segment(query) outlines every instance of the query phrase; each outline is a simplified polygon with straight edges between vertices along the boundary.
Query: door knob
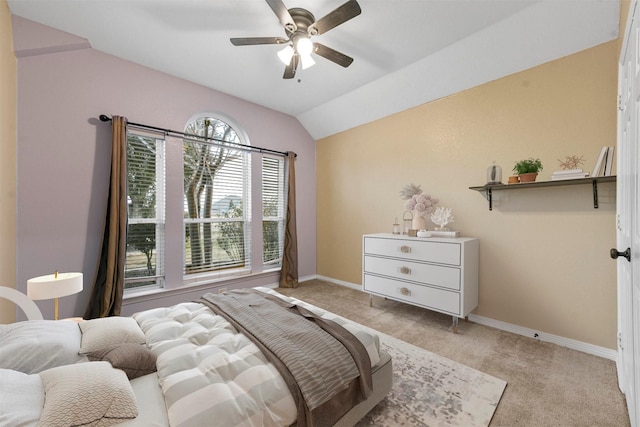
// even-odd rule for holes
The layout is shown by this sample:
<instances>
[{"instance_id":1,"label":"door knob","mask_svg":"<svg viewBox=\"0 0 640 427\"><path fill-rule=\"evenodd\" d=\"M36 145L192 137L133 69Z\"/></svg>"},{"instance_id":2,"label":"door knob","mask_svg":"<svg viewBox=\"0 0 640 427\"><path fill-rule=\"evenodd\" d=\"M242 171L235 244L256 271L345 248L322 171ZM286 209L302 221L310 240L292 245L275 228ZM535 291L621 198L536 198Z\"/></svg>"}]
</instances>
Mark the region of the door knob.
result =
<instances>
[{"instance_id":1,"label":"door knob","mask_svg":"<svg viewBox=\"0 0 640 427\"><path fill-rule=\"evenodd\" d=\"M623 252L618 252L616 248L612 248L610 251L610 255L612 259L616 259L621 256L625 257L630 263L631 259L630 248L628 248Z\"/></svg>"}]
</instances>

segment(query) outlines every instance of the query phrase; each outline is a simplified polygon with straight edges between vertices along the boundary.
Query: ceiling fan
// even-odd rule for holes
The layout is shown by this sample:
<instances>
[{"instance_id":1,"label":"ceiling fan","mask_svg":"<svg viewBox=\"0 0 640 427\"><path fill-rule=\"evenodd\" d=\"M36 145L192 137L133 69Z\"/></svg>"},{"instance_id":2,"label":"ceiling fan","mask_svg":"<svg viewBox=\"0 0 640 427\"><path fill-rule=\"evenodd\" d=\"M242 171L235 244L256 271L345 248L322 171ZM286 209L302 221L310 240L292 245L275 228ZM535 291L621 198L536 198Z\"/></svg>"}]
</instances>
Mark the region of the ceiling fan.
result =
<instances>
[{"instance_id":1,"label":"ceiling fan","mask_svg":"<svg viewBox=\"0 0 640 427\"><path fill-rule=\"evenodd\" d=\"M231 38L231 43L235 46L240 46L270 44L286 44L285 48L277 53L286 67L282 78L289 79L294 78L299 62L304 70L315 63L310 54L315 53L343 67L347 67L353 62L353 58L317 42L312 42L310 37L322 34L355 17L361 13L361 9L356 0L350 0L340 6L320 19L316 21L314 15L306 9L296 8L287 9L282 0L266 0L284 28L287 38L279 37L265 37Z\"/></svg>"}]
</instances>

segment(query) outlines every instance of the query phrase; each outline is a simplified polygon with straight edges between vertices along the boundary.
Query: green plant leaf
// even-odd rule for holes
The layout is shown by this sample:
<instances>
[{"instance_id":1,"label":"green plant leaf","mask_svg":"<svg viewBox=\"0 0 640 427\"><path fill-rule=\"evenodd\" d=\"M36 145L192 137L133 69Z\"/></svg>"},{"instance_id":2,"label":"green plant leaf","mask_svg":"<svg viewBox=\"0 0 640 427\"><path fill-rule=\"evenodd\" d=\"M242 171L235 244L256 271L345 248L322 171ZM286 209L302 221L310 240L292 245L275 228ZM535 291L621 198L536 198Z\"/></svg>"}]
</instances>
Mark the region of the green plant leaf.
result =
<instances>
[{"instance_id":1,"label":"green plant leaf","mask_svg":"<svg viewBox=\"0 0 640 427\"><path fill-rule=\"evenodd\" d=\"M529 158L527 159L521 160L516 163L512 171L518 174L530 173L534 173L539 172L543 170L543 166L540 159Z\"/></svg>"}]
</instances>

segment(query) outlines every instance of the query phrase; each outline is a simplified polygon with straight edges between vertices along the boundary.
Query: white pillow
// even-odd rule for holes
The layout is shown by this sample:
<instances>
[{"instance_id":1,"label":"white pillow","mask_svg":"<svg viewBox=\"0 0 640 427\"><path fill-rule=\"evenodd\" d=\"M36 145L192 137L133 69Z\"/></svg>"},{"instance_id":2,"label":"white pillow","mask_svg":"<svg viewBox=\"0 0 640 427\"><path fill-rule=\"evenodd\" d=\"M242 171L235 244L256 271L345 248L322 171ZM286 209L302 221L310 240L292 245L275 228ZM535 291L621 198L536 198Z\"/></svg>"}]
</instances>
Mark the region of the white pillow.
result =
<instances>
[{"instance_id":1,"label":"white pillow","mask_svg":"<svg viewBox=\"0 0 640 427\"><path fill-rule=\"evenodd\" d=\"M88 425L108 426L120 423L125 420L135 418L138 413L136 401L132 388L124 372L114 368L107 362L90 362L59 367L39 373L45 392L44 406L40 420L40 425L51 427L62 427Z\"/></svg>"},{"instance_id":2,"label":"white pillow","mask_svg":"<svg viewBox=\"0 0 640 427\"><path fill-rule=\"evenodd\" d=\"M138 324L132 317L109 317L93 319L79 323L82 334L80 353L85 354L106 349L115 345L127 343L146 344L145 336Z\"/></svg>"},{"instance_id":3,"label":"white pillow","mask_svg":"<svg viewBox=\"0 0 640 427\"><path fill-rule=\"evenodd\" d=\"M41 416L44 400L44 390L40 376L36 374L30 375L13 370L5 369L0 369L0 425L4 426L21 427L32 426L36 424Z\"/></svg>"},{"instance_id":4,"label":"white pillow","mask_svg":"<svg viewBox=\"0 0 640 427\"><path fill-rule=\"evenodd\" d=\"M11 369L29 374L37 373L50 368L87 361L86 357L78 354L81 341L81 333L77 323L51 320L34 320L32 321L24 321L0 326L0 368Z\"/></svg>"}]
</instances>

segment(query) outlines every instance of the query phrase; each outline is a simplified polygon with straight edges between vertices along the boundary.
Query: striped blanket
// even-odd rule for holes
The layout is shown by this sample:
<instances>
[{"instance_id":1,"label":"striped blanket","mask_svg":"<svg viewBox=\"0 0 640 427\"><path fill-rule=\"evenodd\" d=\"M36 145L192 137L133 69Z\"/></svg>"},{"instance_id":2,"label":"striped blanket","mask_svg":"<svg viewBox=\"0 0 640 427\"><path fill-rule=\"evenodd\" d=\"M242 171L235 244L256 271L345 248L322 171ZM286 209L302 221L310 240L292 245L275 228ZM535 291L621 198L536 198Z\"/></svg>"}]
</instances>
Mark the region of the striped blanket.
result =
<instances>
[{"instance_id":1,"label":"striped blanket","mask_svg":"<svg viewBox=\"0 0 640 427\"><path fill-rule=\"evenodd\" d=\"M170 307L149 310L133 315L146 335L147 344L157 357L158 376L167 406L169 422L173 426L288 426L296 422L298 410L284 379L255 344L223 318L201 303L183 303ZM258 288L262 291L275 295L288 302L294 302L312 311L318 316L336 321L355 334L365 347L373 367L379 362L379 344L377 336L358 329L353 323L300 301L283 296L267 288Z\"/></svg>"},{"instance_id":2,"label":"striped blanket","mask_svg":"<svg viewBox=\"0 0 640 427\"><path fill-rule=\"evenodd\" d=\"M301 307L251 289L242 289L219 295L207 294L202 299L215 313L220 314L251 339L263 352L269 361L275 365L287 384L294 397L298 412L297 427L332 425L354 406L366 399L372 389L372 382L370 361L363 345L339 324L319 317Z\"/></svg>"}]
</instances>

